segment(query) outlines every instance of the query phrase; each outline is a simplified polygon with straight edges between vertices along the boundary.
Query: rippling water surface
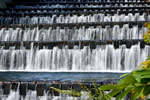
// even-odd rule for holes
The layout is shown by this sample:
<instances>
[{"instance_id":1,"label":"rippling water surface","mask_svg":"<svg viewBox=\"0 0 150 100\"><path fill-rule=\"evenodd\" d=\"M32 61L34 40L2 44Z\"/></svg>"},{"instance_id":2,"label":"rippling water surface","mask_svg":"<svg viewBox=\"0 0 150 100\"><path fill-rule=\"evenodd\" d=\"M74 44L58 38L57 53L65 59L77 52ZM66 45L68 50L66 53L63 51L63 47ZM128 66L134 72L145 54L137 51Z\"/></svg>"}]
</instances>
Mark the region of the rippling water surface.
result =
<instances>
[{"instance_id":1,"label":"rippling water surface","mask_svg":"<svg viewBox=\"0 0 150 100\"><path fill-rule=\"evenodd\" d=\"M62 81L75 81L77 80L82 81L89 81L93 80L95 81L112 80L116 80L120 78L120 75L124 73L125 72L112 73L114 72L0 72L0 80L2 81L6 81L10 80L15 81L44 81L42 80L47 81L59 80Z\"/></svg>"}]
</instances>

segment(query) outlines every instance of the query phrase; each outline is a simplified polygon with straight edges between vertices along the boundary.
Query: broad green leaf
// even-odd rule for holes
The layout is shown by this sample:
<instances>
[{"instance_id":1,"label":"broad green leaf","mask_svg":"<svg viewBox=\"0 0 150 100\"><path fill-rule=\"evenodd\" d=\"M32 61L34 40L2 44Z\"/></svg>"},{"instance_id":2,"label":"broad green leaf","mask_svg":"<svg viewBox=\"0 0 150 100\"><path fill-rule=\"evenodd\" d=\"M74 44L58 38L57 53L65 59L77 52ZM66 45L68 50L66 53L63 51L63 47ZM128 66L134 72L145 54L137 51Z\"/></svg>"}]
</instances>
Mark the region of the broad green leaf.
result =
<instances>
[{"instance_id":1,"label":"broad green leaf","mask_svg":"<svg viewBox=\"0 0 150 100\"><path fill-rule=\"evenodd\" d=\"M134 76L139 75L140 76L146 74L150 74L150 69L146 68L148 69L142 68L140 69L139 69L135 71L133 71L133 76L136 75Z\"/></svg>"},{"instance_id":2,"label":"broad green leaf","mask_svg":"<svg viewBox=\"0 0 150 100\"><path fill-rule=\"evenodd\" d=\"M136 87L141 86L145 86L145 84L139 83L135 83L135 85Z\"/></svg>"},{"instance_id":3,"label":"broad green leaf","mask_svg":"<svg viewBox=\"0 0 150 100\"><path fill-rule=\"evenodd\" d=\"M99 90L104 90L105 91L106 90L119 89L123 88L123 86L119 85L104 85L100 86Z\"/></svg>"},{"instance_id":4,"label":"broad green leaf","mask_svg":"<svg viewBox=\"0 0 150 100\"><path fill-rule=\"evenodd\" d=\"M121 89L115 89L108 94L108 95L112 97L116 95L123 90Z\"/></svg>"},{"instance_id":5,"label":"broad green leaf","mask_svg":"<svg viewBox=\"0 0 150 100\"><path fill-rule=\"evenodd\" d=\"M133 76L135 77L136 81L140 83L142 78L150 78L150 69L141 69L143 70L138 70L133 72Z\"/></svg>"},{"instance_id":6,"label":"broad green leaf","mask_svg":"<svg viewBox=\"0 0 150 100\"><path fill-rule=\"evenodd\" d=\"M141 78L141 83L144 84L149 84L150 80L150 78Z\"/></svg>"},{"instance_id":7,"label":"broad green leaf","mask_svg":"<svg viewBox=\"0 0 150 100\"><path fill-rule=\"evenodd\" d=\"M49 87L52 89L60 93L69 95L78 96L80 97L82 95L80 94L82 93L71 90L61 90L53 87Z\"/></svg>"},{"instance_id":8,"label":"broad green leaf","mask_svg":"<svg viewBox=\"0 0 150 100\"><path fill-rule=\"evenodd\" d=\"M132 75L133 74L130 74L126 76L122 79L118 81L117 85L124 85L125 86L130 84L134 84L136 80L135 79Z\"/></svg>"},{"instance_id":9,"label":"broad green leaf","mask_svg":"<svg viewBox=\"0 0 150 100\"><path fill-rule=\"evenodd\" d=\"M148 23L147 28L150 28L150 23Z\"/></svg>"},{"instance_id":10,"label":"broad green leaf","mask_svg":"<svg viewBox=\"0 0 150 100\"><path fill-rule=\"evenodd\" d=\"M130 95L130 99L132 100L136 100L137 99L141 96L143 95L143 91L144 87L142 86L138 87L135 87L134 91L133 89L134 93Z\"/></svg>"},{"instance_id":11,"label":"broad green leaf","mask_svg":"<svg viewBox=\"0 0 150 100\"><path fill-rule=\"evenodd\" d=\"M146 79L150 78L150 74L146 74L140 77L143 78L148 78Z\"/></svg>"},{"instance_id":12,"label":"broad green leaf","mask_svg":"<svg viewBox=\"0 0 150 100\"><path fill-rule=\"evenodd\" d=\"M130 73L126 73L124 74L123 74L119 77L121 78L126 76Z\"/></svg>"},{"instance_id":13,"label":"broad green leaf","mask_svg":"<svg viewBox=\"0 0 150 100\"><path fill-rule=\"evenodd\" d=\"M116 100L122 100L122 98L126 96L129 92L132 92L130 91L134 89L135 88L131 85L129 86L126 88L125 88L123 92L121 92L118 96L117 94Z\"/></svg>"},{"instance_id":14,"label":"broad green leaf","mask_svg":"<svg viewBox=\"0 0 150 100\"><path fill-rule=\"evenodd\" d=\"M149 94L150 92L150 85L146 86L145 87L143 93L145 96Z\"/></svg>"}]
</instances>

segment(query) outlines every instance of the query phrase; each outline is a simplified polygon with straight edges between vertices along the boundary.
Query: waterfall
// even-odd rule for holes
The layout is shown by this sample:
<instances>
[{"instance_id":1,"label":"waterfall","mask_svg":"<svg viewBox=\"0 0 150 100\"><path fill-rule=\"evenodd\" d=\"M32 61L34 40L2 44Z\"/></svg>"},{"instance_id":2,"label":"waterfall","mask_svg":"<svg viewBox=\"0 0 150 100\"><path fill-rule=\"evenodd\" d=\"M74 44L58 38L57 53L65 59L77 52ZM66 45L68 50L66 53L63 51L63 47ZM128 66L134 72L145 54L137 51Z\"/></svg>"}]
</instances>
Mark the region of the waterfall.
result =
<instances>
[{"instance_id":1,"label":"waterfall","mask_svg":"<svg viewBox=\"0 0 150 100\"><path fill-rule=\"evenodd\" d=\"M104 84L113 84L119 80L119 75L136 69L138 65L145 60L150 53L150 44L145 44L142 40L142 34L149 30L142 25L146 22L150 21L150 16L149 12L150 8L150 4L142 0L12 0L13 2L7 4L7 9L0 9L0 100L85 100L89 97L84 93L87 93L77 82L78 79L83 85L88 87L90 92L95 95L95 92L93 88L98 88ZM52 87L64 90L72 89L76 91L79 91L84 95L80 97L75 97L59 93L49 88ZM90 78L94 78L95 84L90 81ZM122 100L128 100L127 96ZM115 100L115 98L111 99Z\"/></svg>"},{"instance_id":2,"label":"waterfall","mask_svg":"<svg viewBox=\"0 0 150 100\"><path fill-rule=\"evenodd\" d=\"M116 14L112 15L109 14L105 15L101 13L97 13L99 14L95 14L91 15L92 14L86 15L65 15L67 16L62 15L56 16L58 15L46 16L35 16L31 17L27 16L23 17L5 17L1 16L0 19L0 24L45 24L62 23L85 23L90 22L88 23L93 22L117 22L134 21L150 21L150 15L147 15L143 13L143 15L139 15L139 13L137 13L134 15L131 13L130 13L127 15L122 14L120 15ZM21 11L20 13L22 13Z\"/></svg>"},{"instance_id":3,"label":"waterfall","mask_svg":"<svg viewBox=\"0 0 150 100\"><path fill-rule=\"evenodd\" d=\"M32 48L28 50L24 49L17 50L13 47L8 50L6 50L2 48L0 50L0 70L25 70L30 71L34 70L53 71L110 71L108 70L117 71L129 71L135 69L142 61L146 59L148 54L149 54L149 46L147 46L143 49L141 49L139 44L133 46L129 49L124 45L121 46L117 49L115 49L113 45L107 45L97 46L96 49L90 49L88 45L83 47L85 48L81 49L77 46L74 47L74 49L68 49L68 47L66 46L62 48L64 49L60 49L57 47L52 48L54 49L44 49Z\"/></svg>"},{"instance_id":4,"label":"waterfall","mask_svg":"<svg viewBox=\"0 0 150 100\"><path fill-rule=\"evenodd\" d=\"M148 30L144 27L141 27L141 28L137 26L133 26L132 28L129 28L129 25L126 24L121 27L118 25L113 26L112 28L108 26L107 26L104 28L101 27L103 26L92 27L94 26L87 27L87 28L84 26L78 28L74 27L72 28L66 27L62 28L60 27L54 28L50 27L47 29L43 29L45 28L39 29L38 27L32 28L34 29L27 28L23 29L21 28L17 28L15 29L11 28L5 29L7 28L1 28L0 31L0 40L3 41L45 41L62 40L113 40L130 39L140 39L142 38L142 34L146 32Z\"/></svg>"},{"instance_id":5,"label":"waterfall","mask_svg":"<svg viewBox=\"0 0 150 100\"><path fill-rule=\"evenodd\" d=\"M86 2L92 2L90 1L95 2L109 2L113 1L114 3L114 1L119 2L123 1L126 2L132 2L130 1L136 2L140 2L141 1L142 2L144 0L69 0L71 2L81 2L79 3ZM40 2L48 2L46 1L55 2L53 1L59 2L57 1L62 2L67 2L68 0L40 0Z\"/></svg>"},{"instance_id":6,"label":"waterfall","mask_svg":"<svg viewBox=\"0 0 150 100\"><path fill-rule=\"evenodd\" d=\"M36 9L41 8L39 9L46 8L86 8L84 7L89 8L93 7L91 8L105 7L111 7L110 4L100 5L99 4L95 5L90 4L82 5L84 4L76 5L71 5L73 4L67 5L57 4L53 5L55 4L51 5L42 5L38 6L40 5L36 5L32 6L34 5L30 6L21 5L17 5L13 8L20 9L30 9L28 8L34 9L32 8ZM121 7L138 7L140 6L138 4L134 4L133 6L133 4L123 5L122 4L116 4L115 7L120 7L120 6L121 5ZM146 4L143 4L143 6L148 7L150 7L150 5Z\"/></svg>"},{"instance_id":7,"label":"waterfall","mask_svg":"<svg viewBox=\"0 0 150 100\"><path fill-rule=\"evenodd\" d=\"M44 96L38 96L37 98L37 92L35 91L28 90L30 91L28 91L26 96L25 97L20 95L19 92L20 91L17 91L11 90L9 95L7 96L0 97L1 99L2 100L86 100L87 97L74 97L66 95L55 96L51 96L47 93L44 94Z\"/></svg>"},{"instance_id":8,"label":"waterfall","mask_svg":"<svg viewBox=\"0 0 150 100\"><path fill-rule=\"evenodd\" d=\"M3 100L88 100L86 99L90 100L94 100L90 98L89 99L89 95L87 95L90 90L92 94L93 93L95 92L92 92L92 89L94 88L89 88L89 91L82 91L81 89L80 93L83 94L81 97L68 95L54 92L51 92L54 90L46 89L46 88L42 90L42 92L37 89L42 89L38 87L39 88L35 88L38 90L33 90L30 88L29 88L28 84L26 88L20 88L19 85L15 88L9 88L11 89L5 88L6 89L0 88L1 92L0 93L0 99ZM121 100L127 100L128 97L126 97ZM115 98L113 98L110 100L115 100ZM11 84L6 84L9 85L13 85ZM5 87L4 84L3 86ZM26 90L23 90L24 89Z\"/></svg>"},{"instance_id":9,"label":"waterfall","mask_svg":"<svg viewBox=\"0 0 150 100\"><path fill-rule=\"evenodd\" d=\"M24 95L20 95L19 88L16 89L18 90L10 89L10 93L8 95L4 95L2 91L3 91L1 87L0 99L3 100L86 100L88 97L87 96L75 97L67 95L61 94L59 96L55 96L50 94L49 91L44 90L44 95L42 96L37 96L37 91L33 90L29 90L27 89L25 97Z\"/></svg>"},{"instance_id":10,"label":"waterfall","mask_svg":"<svg viewBox=\"0 0 150 100\"><path fill-rule=\"evenodd\" d=\"M136 8L145 9L139 7L144 7L148 8L150 5L145 3L139 3L138 5L139 0L136 0L136 3L134 5L134 0L132 0L132 3L128 3L129 0L123 1L127 3L125 3L121 0L116 1L116 4L113 4L114 0L79 0L75 4L75 0L65 1L60 0L52 1L47 0L41 1L41 3L22 3L11 6L5 11L0 11L2 13L0 17L0 23L2 26L5 24L12 24L12 26L8 27L0 27L0 38L1 42L5 41L10 42L15 41L19 42L26 41L40 42L47 41L57 41L82 40L93 40L97 41L102 40L123 40L142 39L142 34L148 30L145 27L140 25L142 21L150 21L150 16L147 12L139 13L131 13L131 12L119 14L118 12L114 13L105 13L101 12L91 13L92 11L94 12L100 8L105 8L107 9L102 9L104 12L109 10L109 7L115 8L110 11L116 10L117 11L125 11L124 8L129 8L128 10L132 11L132 8ZM116 49L113 44L108 44L100 45L96 44L96 49L90 48L90 46L85 46L83 43L83 48L73 45L73 49L62 45L62 49L56 46L51 49L47 47L42 48L38 47L31 47L29 50L24 47L19 48L8 45L6 48L2 46L0 48L0 71L10 71L14 70L21 71L47 71L51 72L56 71L83 71L81 72L91 71L103 72L110 71L130 71L136 68L140 63L146 59L149 53L149 47L148 45L143 48L140 47L140 43L133 45L129 48L122 44ZM85 14L86 10L90 10L90 13ZM132 22L140 22L133 25L132 26ZM3 13L8 14L8 16L3 16ZM49 24L52 26L47 27L43 27ZM99 3L107 3L104 5ZM80 11L84 11L83 15ZM43 2L50 2L48 3L42 3ZM82 8L79 11L78 8ZM73 12L77 12L74 15ZM125 22L129 22L129 25ZM104 22L107 25L103 25ZM15 24L18 24L16 28ZM99 24L94 25L98 22ZM13 13L16 15L11 15ZM124 22L120 24L119 22ZM21 14L21 16L19 15L16 14ZM43 26L38 25L42 24ZM57 1L58 3L54 3ZM118 24L114 23L118 22ZM112 23L112 25L108 25ZM73 24L73 26L69 26ZM29 25L29 27L25 26ZM120 8L125 7L122 9ZM56 13L61 12L63 13Z\"/></svg>"}]
</instances>

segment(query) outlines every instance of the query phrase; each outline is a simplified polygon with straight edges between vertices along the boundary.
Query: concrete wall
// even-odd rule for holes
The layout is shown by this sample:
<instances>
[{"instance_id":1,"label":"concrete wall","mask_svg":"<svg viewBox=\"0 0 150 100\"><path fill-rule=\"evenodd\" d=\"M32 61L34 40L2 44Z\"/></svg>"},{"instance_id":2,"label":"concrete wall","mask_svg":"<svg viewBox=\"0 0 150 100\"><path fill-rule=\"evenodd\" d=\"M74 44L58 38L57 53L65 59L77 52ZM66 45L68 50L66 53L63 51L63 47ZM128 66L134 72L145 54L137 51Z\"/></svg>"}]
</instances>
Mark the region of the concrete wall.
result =
<instances>
[{"instance_id":1,"label":"concrete wall","mask_svg":"<svg viewBox=\"0 0 150 100\"><path fill-rule=\"evenodd\" d=\"M8 2L12 2L12 0L0 0L0 8L6 8L7 7L6 4Z\"/></svg>"}]
</instances>

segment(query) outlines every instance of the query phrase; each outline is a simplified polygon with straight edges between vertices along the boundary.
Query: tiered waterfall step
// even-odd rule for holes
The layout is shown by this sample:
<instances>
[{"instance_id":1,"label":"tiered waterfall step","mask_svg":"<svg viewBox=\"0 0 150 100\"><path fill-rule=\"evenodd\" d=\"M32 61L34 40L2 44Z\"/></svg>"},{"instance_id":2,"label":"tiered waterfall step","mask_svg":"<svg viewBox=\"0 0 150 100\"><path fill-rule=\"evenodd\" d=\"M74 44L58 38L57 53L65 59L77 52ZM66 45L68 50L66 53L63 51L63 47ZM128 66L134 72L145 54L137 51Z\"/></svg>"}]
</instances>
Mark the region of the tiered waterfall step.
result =
<instances>
[{"instance_id":1,"label":"tiered waterfall step","mask_svg":"<svg viewBox=\"0 0 150 100\"><path fill-rule=\"evenodd\" d=\"M131 13L127 15L117 15L119 14L111 15L98 14L90 15L91 14L87 15L82 15L84 14L77 16L79 15L69 15L69 14L65 16L61 15L43 16L34 16L30 17L28 16L22 17L24 16L20 17L1 16L0 23L1 24L54 24L58 23L63 24L68 24L66 23L74 24L85 23L89 25L89 24L93 23L97 24L98 23L104 22L110 24L112 23L110 22L121 22L119 23L126 22L131 22L131 23L135 21L136 22L146 21L150 21L150 15L143 13L145 14L139 15L138 13L134 15L132 15Z\"/></svg>"},{"instance_id":2,"label":"tiered waterfall step","mask_svg":"<svg viewBox=\"0 0 150 100\"><path fill-rule=\"evenodd\" d=\"M149 21L124 21L122 22L98 22L94 23L96 22L92 22L84 23L86 22L80 23L63 23L47 24L12 24L8 25L4 24L0 25L0 29L4 28L8 29L9 28L14 28L12 29L20 28L24 29L26 28L30 28L32 29L38 27L40 29L42 28L47 29L51 27L55 28L60 27L64 27L62 28L67 27L71 28L74 27L79 28L83 26L88 27L93 26L91 27L102 26L100 27L105 28L107 26L112 27L116 25L119 25L117 26L122 27L126 24L128 24L128 25L131 29L133 26L137 26L142 27L145 25L143 24Z\"/></svg>"},{"instance_id":3,"label":"tiered waterfall step","mask_svg":"<svg viewBox=\"0 0 150 100\"><path fill-rule=\"evenodd\" d=\"M55 2L145 2L145 0L11 0L14 2L19 2L17 1L22 2L40 2L38 1L42 2L46 2L48 1Z\"/></svg>"},{"instance_id":4,"label":"tiered waterfall step","mask_svg":"<svg viewBox=\"0 0 150 100\"><path fill-rule=\"evenodd\" d=\"M2 90L4 95L9 95L11 91L12 90L13 90L17 91L19 88L19 94L24 96L28 95L25 93L30 90L35 91L37 92L37 96L44 96L44 92L49 92L49 95L56 96L60 96L61 94L49 88L52 87L63 90L72 89L73 89L78 92L83 90L85 88L81 88L84 87L88 88L93 94L95 91L95 87L97 88L102 85L105 84L113 84L116 82L108 82L110 81L102 82L95 82L94 84L91 82L79 82L81 83L74 81L68 81L64 82L58 81L47 81L43 82L45 81L41 81L35 82L37 81L29 82L19 82L15 81L17 82L9 81L3 81L5 82L0 82L0 86L2 86Z\"/></svg>"},{"instance_id":5,"label":"tiered waterfall step","mask_svg":"<svg viewBox=\"0 0 150 100\"><path fill-rule=\"evenodd\" d=\"M88 46L92 49L96 49L96 46L101 45L114 45L114 48L119 48L121 44L122 45L126 45L126 48L130 48L134 45L136 45L140 44L141 49L142 48L145 48L145 45L150 45L146 43L142 40L101 40L97 41L87 40L79 40L75 41L75 40L73 41L20 41L22 42L18 41L0 41L0 47L2 47L4 49L10 49L10 47L12 47L16 49L26 48L27 49L36 48L34 47L41 49L45 48L50 49L54 49L52 48L57 47L61 49L65 47L66 46L70 49L74 49L75 46L77 46L81 49L83 49L84 46Z\"/></svg>"},{"instance_id":6,"label":"tiered waterfall step","mask_svg":"<svg viewBox=\"0 0 150 100\"><path fill-rule=\"evenodd\" d=\"M116 6L114 7L121 6L125 6L125 7L129 6L133 7L132 6L136 7L139 6L147 7L150 6L150 3L149 2L145 3L147 2L14 2L12 3L7 3L8 8L32 8L37 7L41 8L44 7L42 8L60 7L60 8L62 7L66 8L77 7L94 7L92 8L96 7L101 6L103 7L108 6Z\"/></svg>"},{"instance_id":7,"label":"tiered waterfall step","mask_svg":"<svg viewBox=\"0 0 150 100\"><path fill-rule=\"evenodd\" d=\"M142 10L149 10L150 8L150 7L93 7L95 8L91 7L80 7L76 8L78 7L64 8L58 8L60 7L56 8L40 8L36 7L38 8L14 8L0 9L0 12L6 12L4 11L11 12L22 12L20 11L24 12L26 11L30 12L34 12L32 11L36 12L40 11L38 12L45 12L56 11L60 12L58 11L88 11L86 10L91 11L89 10L94 11L95 9L95 11L99 10L97 11L102 11L109 10L107 11L122 10L127 10L125 11L132 10L137 10L135 11Z\"/></svg>"},{"instance_id":8,"label":"tiered waterfall step","mask_svg":"<svg viewBox=\"0 0 150 100\"><path fill-rule=\"evenodd\" d=\"M55 5L55 3L53 6L54 1L53 3L49 3L44 5L37 5L38 2L33 2L29 3L25 2L21 2L17 5L11 8L11 5L8 5L9 8L7 9L0 9L1 19L2 19L0 24L42 24L61 23L68 23L93 22L102 22L129 21L148 21L150 20L150 16L148 15L150 10L149 4L148 2L147 6L145 2L132 2L134 1L127 3L129 2L116 2L118 3L112 2L108 2L102 1L98 2L94 2L94 6L96 3L99 6L95 6L93 7L92 1L88 2L80 3L80 5L84 4L81 6L76 6L79 5L79 2L78 2L72 6L69 5L69 6L63 2L55 2L57 4L62 3L63 3L62 6ZM85 3L91 3L91 6L89 6ZM21 17L14 17L13 13L14 14L16 15ZM111 13L111 15L106 15L107 13ZM134 11L135 15L129 14L132 13L133 13ZM21 5L21 3L26 3L23 5ZM104 6L105 7L100 6L100 5L104 5ZM127 14L125 15L119 15L121 14ZM73 2L67 2L70 3L75 3ZM135 7L136 3L138 5ZM29 5L32 3L32 6ZM108 5L106 6L105 6L106 3ZM125 6L129 5L128 6L128 7ZM41 4L43 3L38 3ZM89 10L91 11L86 11ZM73 15L76 14L78 15ZM47 16L50 15L52 16ZM6 18L4 17L7 16ZM41 22L36 22L39 21Z\"/></svg>"},{"instance_id":9,"label":"tiered waterfall step","mask_svg":"<svg viewBox=\"0 0 150 100\"><path fill-rule=\"evenodd\" d=\"M20 12L0 12L0 16L3 17L23 17L30 16L28 17L39 16L43 16L41 17L46 16L54 16L54 15L58 16L62 15L65 16L69 15L71 16L75 15L79 16L83 15L87 16L86 15L103 14L105 15L105 16L109 14L112 15L116 15L114 14L120 15L122 14L127 15L132 13L133 15L137 14L141 15L145 14L149 14L150 12L150 10L149 10L145 9L147 10L142 10L134 11L136 10L128 11L104 11L106 12L102 11L78 11L74 12L70 11L64 12L22 12L24 13Z\"/></svg>"},{"instance_id":10,"label":"tiered waterfall step","mask_svg":"<svg viewBox=\"0 0 150 100\"><path fill-rule=\"evenodd\" d=\"M115 71L130 71L136 68L140 63L146 59L148 54L150 50L150 46L142 40L142 33L144 33L148 30L144 27L144 23L150 21L150 4L144 0L12 0L14 3L7 3L7 9L0 9L0 71L45 71L52 72L59 71L72 72L70 71L82 72L86 71L91 73L91 71L96 72ZM74 89L77 91L82 91L82 89L78 82L74 82L70 81L69 82L51 81L18 82L16 81L8 81L2 82L1 80L0 85L0 90L1 95L6 95L10 98L16 100L17 96L20 100L21 96L26 97L31 96L31 100L38 96L50 95L59 97L57 96L63 95L49 88L53 87L64 90L70 89ZM94 94L96 90L93 90L93 86L92 82L81 82L83 85L88 87L90 91ZM114 84L115 82L102 82L95 82L96 87L109 83ZM15 94L14 99L12 95L12 94ZM70 99L63 99L66 100L72 100ZM0 98L4 98L4 96ZM52 96L50 100L53 98ZM59 100L63 100L62 98Z\"/></svg>"},{"instance_id":11,"label":"tiered waterfall step","mask_svg":"<svg viewBox=\"0 0 150 100\"><path fill-rule=\"evenodd\" d=\"M147 30L144 26L144 24L145 22L106 22L102 23L81 23L63 24L36 24L32 25L28 24L20 24L4 25L0 25L0 40L3 41L56 41L79 40L112 40L131 39L142 39L142 34L146 32Z\"/></svg>"},{"instance_id":12,"label":"tiered waterfall step","mask_svg":"<svg viewBox=\"0 0 150 100\"><path fill-rule=\"evenodd\" d=\"M132 39L142 39L142 33L147 31L143 24L149 20L149 14L150 8L149 3L146 5L143 0L79 0L76 4L74 0L54 0L50 2L57 2L55 3L50 3L46 4L50 0L45 0L46 8L42 7L41 3L37 7L37 3L33 4L33 2L44 2L44 0L30 0L26 1L27 2L31 2L33 7L25 7L31 3L26 3L25 0L19 1L13 0L17 2L23 2L15 6L8 5L8 9L0 9L1 15L2 20L0 30L1 41L0 58L1 70L41 70L58 71L64 70L69 71L73 70L80 71L100 71L115 70L119 71L132 70L136 68L147 56L150 50L150 46L146 44L142 41L134 40ZM6 16L7 13L18 13L18 14L22 13L22 17L13 17L8 15L8 17L3 17L3 13ZM84 13L74 18L73 14L78 13ZM34 16L29 17L27 13L33 14L38 13ZM127 13L127 16L118 14L120 12ZM72 5L70 3L76 5L70 8L68 5ZM137 14L133 15L132 12L137 13L139 12L143 14ZM100 1L104 5L109 5L104 7L102 7ZM107 12L115 12L108 15L106 15ZM63 13L66 16L56 16ZM96 6L96 7L87 6L90 4ZM94 13L96 13L97 19L94 18ZM67 45L71 46L68 48L75 48L73 49L68 49ZM83 4L83 6L76 7L80 4ZM70 2L67 4L62 4L65 2ZM25 4L24 6L18 7L20 5ZM97 45L96 43L105 45ZM87 12L89 15L85 16ZM58 7L57 4L62 6ZM93 15L90 15L92 11ZM16 51L15 47L18 48ZM51 16L53 16L51 21ZM98 20L101 18L103 20ZM52 15L53 14L58 14L56 15ZM136 5L135 7L132 5ZM100 12L100 16L98 15ZM44 14L44 16L40 16ZM50 16L47 14L51 14ZM56 20L58 17L58 21ZM116 2L118 3L111 3Z\"/></svg>"},{"instance_id":13,"label":"tiered waterfall step","mask_svg":"<svg viewBox=\"0 0 150 100\"><path fill-rule=\"evenodd\" d=\"M50 1L44 2L40 2L36 1L38 2L17 2L7 3L9 8L11 5L13 7L17 5L28 6L29 5L33 6L36 5L40 5L38 6L43 5L48 5L59 4L68 5L66 4L80 5L90 4L93 5L106 5L106 4L114 6L113 5L115 6L117 4L118 5L122 5L120 4L125 5L131 5L129 4L134 5L134 4L137 5L150 5L150 2L122 2L124 1L118 2L93 2L91 1L87 2L89 1L81 2L76 2L78 1L74 2L68 2L70 1L66 2L64 1L56 2L58 1L54 2Z\"/></svg>"}]
</instances>

